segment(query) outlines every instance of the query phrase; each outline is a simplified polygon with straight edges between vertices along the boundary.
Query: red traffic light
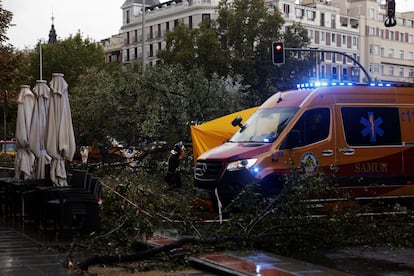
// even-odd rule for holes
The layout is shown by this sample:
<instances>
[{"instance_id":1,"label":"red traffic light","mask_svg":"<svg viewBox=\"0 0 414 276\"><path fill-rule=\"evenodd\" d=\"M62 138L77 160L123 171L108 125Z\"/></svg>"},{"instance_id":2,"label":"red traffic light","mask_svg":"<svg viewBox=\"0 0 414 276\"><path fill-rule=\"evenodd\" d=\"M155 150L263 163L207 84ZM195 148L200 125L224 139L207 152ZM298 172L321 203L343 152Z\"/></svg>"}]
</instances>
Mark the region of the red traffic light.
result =
<instances>
[{"instance_id":1,"label":"red traffic light","mask_svg":"<svg viewBox=\"0 0 414 276\"><path fill-rule=\"evenodd\" d=\"M284 42L272 42L272 58L273 64L284 64L285 62L285 55Z\"/></svg>"}]
</instances>

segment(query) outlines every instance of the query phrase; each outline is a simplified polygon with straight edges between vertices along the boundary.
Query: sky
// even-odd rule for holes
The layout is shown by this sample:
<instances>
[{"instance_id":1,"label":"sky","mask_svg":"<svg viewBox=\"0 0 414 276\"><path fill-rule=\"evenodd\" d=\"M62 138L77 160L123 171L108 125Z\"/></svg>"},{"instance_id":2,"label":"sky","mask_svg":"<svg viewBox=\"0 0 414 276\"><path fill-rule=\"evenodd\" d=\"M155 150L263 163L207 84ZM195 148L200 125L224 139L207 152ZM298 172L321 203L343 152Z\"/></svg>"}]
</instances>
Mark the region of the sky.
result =
<instances>
[{"instance_id":1,"label":"sky","mask_svg":"<svg viewBox=\"0 0 414 276\"><path fill-rule=\"evenodd\" d=\"M119 33L122 22L122 12L121 7L125 0L1 0L3 8L13 13L12 26L8 29L7 34L10 43L15 47L22 50L26 47L30 49L34 48L40 39L48 42L48 37L52 22L52 15L54 18L54 24L58 39L65 39L72 35L76 35L79 30L83 38L89 38L95 41L99 41Z\"/></svg>"},{"instance_id":2,"label":"sky","mask_svg":"<svg viewBox=\"0 0 414 276\"><path fill-rule=\"evenodd\" d=\"M22 50L26 48L33 49L40 39L47 42L52 22L52 15L54 18L54 23L58 39L66 39L71 35L75 35L79 31L84 39L89 38L95 41L99 41L119 33L122 23L122 12L121 7L125 0L0 0L4 9L11 11L13 14L12 26L8 29L7 35L11 44L15 47ZM395 0L397 11L405 11L409 10L414 11L414 0Z\"/></svg>"}]
</instances>

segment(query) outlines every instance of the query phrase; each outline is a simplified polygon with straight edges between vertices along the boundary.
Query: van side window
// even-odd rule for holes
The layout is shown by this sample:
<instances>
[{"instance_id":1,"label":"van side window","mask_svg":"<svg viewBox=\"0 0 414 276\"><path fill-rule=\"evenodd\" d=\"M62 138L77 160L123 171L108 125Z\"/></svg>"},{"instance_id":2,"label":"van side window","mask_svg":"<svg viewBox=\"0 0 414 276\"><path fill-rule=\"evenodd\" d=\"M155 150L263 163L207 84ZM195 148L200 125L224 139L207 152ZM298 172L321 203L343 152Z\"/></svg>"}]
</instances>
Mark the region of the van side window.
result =
<instances>
[{"instance_id":1,"label":"van side window","mask_svg":"<svg viewBox=\"0 0 414 276\"><path fill-rule=\"evenodd\" d=\"M390 107L342 107L341 110L342 117L347 144L351 146L367 146L390 145L401 145L401 134L398 109Z\"/></svg>"},{"instance_id":2,"label":"van side window","mask_svg":"<svg viewBox=\"0 0 414 276\"><path fill-rule=\"evenodd\" d=\"M288 149L307 145L323 140L327 138L329 134L330 124L330 112L329 108L317 108L305 112L294 126L283 143L282 144L280 149Z\"/></svg>"}]
</instances>

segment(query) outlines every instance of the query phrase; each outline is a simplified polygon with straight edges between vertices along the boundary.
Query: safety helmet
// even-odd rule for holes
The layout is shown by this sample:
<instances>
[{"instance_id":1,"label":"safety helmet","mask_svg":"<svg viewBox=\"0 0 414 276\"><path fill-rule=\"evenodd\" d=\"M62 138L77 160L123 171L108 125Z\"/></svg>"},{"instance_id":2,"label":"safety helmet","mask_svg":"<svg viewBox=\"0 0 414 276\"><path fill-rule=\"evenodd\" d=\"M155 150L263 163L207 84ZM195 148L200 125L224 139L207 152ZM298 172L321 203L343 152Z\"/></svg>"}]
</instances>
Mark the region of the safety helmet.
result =
<instances>
[{"instance_id":1,"label":"safety helmet","mask_svg":"<svg viewBox=\"0 0 414 276\"><path fill-rule=\"evenodd\" d=\"M182 141L178 142L174 145L174 146L173 150L178 153L179 153L183 150L185 150L184 143L183 145Z\"/></svg>"}]
</instances>

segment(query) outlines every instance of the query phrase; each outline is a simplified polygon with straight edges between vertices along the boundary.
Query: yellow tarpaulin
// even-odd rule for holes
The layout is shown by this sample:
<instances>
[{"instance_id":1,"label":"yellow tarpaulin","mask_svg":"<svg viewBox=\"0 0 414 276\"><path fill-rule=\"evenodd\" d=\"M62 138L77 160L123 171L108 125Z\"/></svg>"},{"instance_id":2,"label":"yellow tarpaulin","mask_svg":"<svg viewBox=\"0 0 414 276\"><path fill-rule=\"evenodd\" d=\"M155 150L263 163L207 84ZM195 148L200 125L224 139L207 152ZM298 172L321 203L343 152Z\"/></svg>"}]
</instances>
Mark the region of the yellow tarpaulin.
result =
<instances>
[{"instance_id":1,"label":"yellow tarpaulin","mask_svg":"<svg viewBox=\"0 0 414 276\"><path fill-rule=\"evenodd\" d=\"M244 124L250 116L256 111L258 107L254 107L248 109L239 111L216 119L207 122L200 125L192 126L191 125L190 129L192 140L193 153L194 157L194 162L196 162L198 156L208 150L221 144L234 135L234 133L240 128L237 126L233 127L231 123L237 116L242 116Z\"/></svg>"}]
</instances>

